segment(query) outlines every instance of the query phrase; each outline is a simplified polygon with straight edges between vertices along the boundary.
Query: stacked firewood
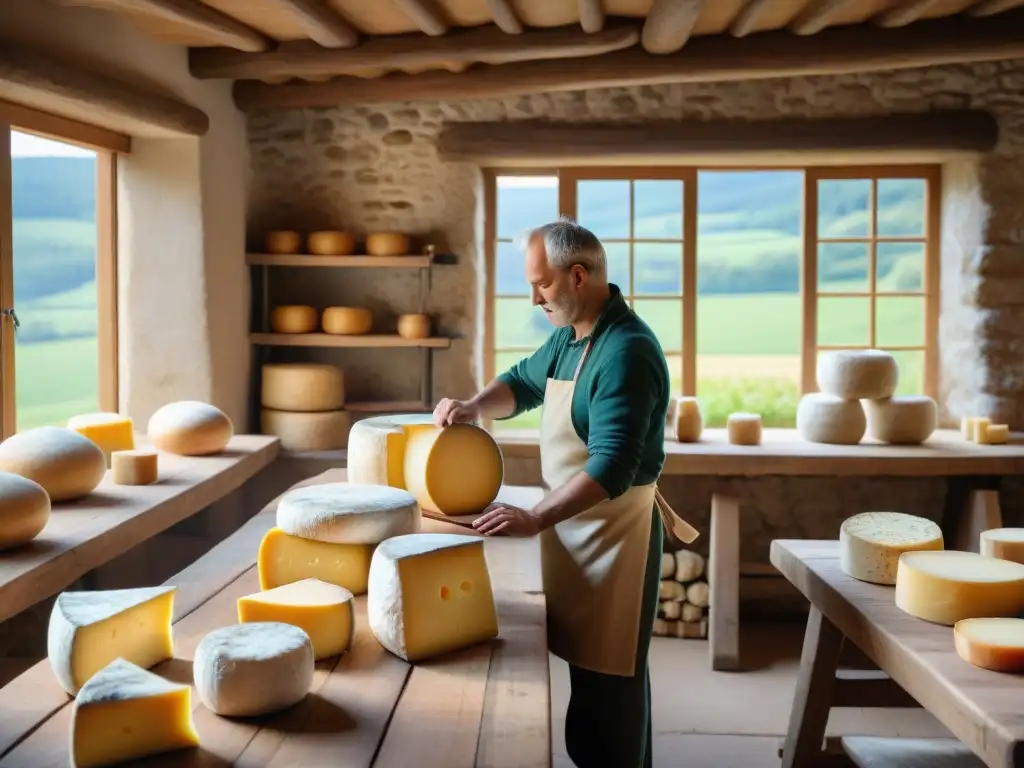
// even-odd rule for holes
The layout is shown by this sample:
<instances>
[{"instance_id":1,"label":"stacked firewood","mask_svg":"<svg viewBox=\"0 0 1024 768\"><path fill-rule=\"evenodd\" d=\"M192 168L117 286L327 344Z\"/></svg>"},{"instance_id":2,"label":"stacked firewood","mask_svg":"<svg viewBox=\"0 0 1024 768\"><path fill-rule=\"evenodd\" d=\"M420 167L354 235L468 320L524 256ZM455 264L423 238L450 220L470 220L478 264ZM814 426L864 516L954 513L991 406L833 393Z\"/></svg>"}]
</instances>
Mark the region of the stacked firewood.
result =
<instances>
[{"instance_id":1,"label":"stacked firewood","mask_svg":"<svg viewBox=\"0 0 1024 768\"><path fill-rule=\"evenodd\" d=\"M689 550L681 550L674 553L664 553L662 557L661 580L659 590L659 609L654 628L654 635L684 638L706 638L709 600L709 587L705 572L706 561L702 556Z\"/></svg>"}]
</instances>

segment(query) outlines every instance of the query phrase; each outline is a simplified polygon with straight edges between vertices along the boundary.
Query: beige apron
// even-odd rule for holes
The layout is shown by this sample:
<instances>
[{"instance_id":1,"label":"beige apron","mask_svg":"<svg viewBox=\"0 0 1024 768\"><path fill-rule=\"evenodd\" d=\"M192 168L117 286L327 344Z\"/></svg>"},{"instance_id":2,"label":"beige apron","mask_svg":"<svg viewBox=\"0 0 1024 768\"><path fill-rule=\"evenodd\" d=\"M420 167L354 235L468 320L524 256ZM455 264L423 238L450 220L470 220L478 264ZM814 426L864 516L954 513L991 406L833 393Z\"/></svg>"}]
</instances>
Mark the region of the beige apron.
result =
<instances>
[{"instance_id":1,"label":"beige apron","mask_svg":"<svg viewBox=\"0 0 1024 768\"><path fill-rule=\"evenodd\" d=\"M651 513L656 502L667 530L687 544L697 538L699 533L676 515L653 484L632 487L619 497L607 500L540 533L544 590L547 602L549 650L572 665L596 672L624 676L634 676L645 573L648 558ZM571 417L571 407L576 381L590 349L589 340L571 382L547 378L541 418L541 457L543 482L549 490L558 488L582 470L590 456L586 445L576 433Z\"/></svg>"}]
</instances>

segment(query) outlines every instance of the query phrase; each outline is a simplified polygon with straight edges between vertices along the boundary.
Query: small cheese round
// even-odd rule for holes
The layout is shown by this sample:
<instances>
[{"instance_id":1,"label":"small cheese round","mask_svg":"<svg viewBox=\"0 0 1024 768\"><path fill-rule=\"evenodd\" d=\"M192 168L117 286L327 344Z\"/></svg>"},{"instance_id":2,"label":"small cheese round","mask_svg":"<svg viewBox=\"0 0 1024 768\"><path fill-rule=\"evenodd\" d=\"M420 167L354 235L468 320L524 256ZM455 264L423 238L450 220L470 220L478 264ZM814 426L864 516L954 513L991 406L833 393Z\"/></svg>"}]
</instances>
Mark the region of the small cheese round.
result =
<instances>
[{"instance_id":1,"label":"small cheese round","mask_svg":"<svg viewBox=\"0 0 1024 768\"><path fill-rule=\"evenodd\" d=\"M178 401L161 407L149 419L147 432L150 440L159 450L180 455L195 456L215 454L224 449L233 436L233 424L226 414L214 406L200 401Z\"/></svg>"},{"instance_id":2,"label":"small cheese round","mask_svg":"<svg viewBox=\"0 0 1024 768\"><path fill-rule=\"evenodd\" d=\"M314 306L303 305L279 305L272 310L270 321L271 329L274 333L285 334L298 334L314 332L317 328L319 323L319 314Z\"/></svg>"},{"instance_id":3,"label":"small cheese round","mask_svg":"<svg viewBox=\"0 0 1024 768\"><path fill-rule=\"evenodd\" d=\"M214 629L203 637L196 649L193 665L194 679L197 694L208 709L221 716L258 716L278 711L298 703L306 696L312 683L314 668L313 646L307 633L296 626L280 622L253 622L236 624Z\"/></svg>"},{"instance_id":4,"label":"small cheese round","mask_svg":"<svg viewBox=\"0 0 1024 768\"><path fill-rule=\"evenodd\" d=\"M114 484L135 486L152 484L158 480L158 455L155 451L135 450L119 450L111 453L111 468Z\"/></svg>"},{"instance_id":5,"label":"small cheese round","mask_svg":"<svg viewBox=\"0 0 1024 768\"><path fill-rule=\"evenodd\" d=\"M21 546L35 538L43 529L48 521L51 510L50 498L42 486L30 479L8 472L0 472L0 550Z\"/></svg>"},{"instance_id":6,"label":"small cheese round","mask_svg":"<svg viewBox=\"0 0 1024 768\"><path fill-rule=\"evenodd\" d=\"M299 232L293 231L271 231L267 233L265 243L267 252L273 254L297 254L301 245L301 236Z\"/></svg>"},{"instance_id":7,"label":"small cheese round","mask_svg":"<svg viewBox=\"0 0 1024 768\"><path fill-rule=\"evenodd\" d=\"M730 444L739 445L759 445L762 438L762 417L758 414L737 412L729 415L727 419L727 433Z\"/></svg>"},{"instance_id":8,"label":"small cheese round","mask_svg":"<svg viewBox=\"0 0 1024 768\"><path fill-rule=\"evenodd\" d=\"M858 400L846 400L824 393L809 393L802 396L798 404L796 419L796 426L799 435L808 442L843 445L853 445L859 443L864 436L866 425L864 409Z\"/></svg>"},{"instance_id":9,"label":"small cheese round","mask_svg":"<svg viewBox=\"0 0 1024 768\"><path fill-rule=\"evenodd\" d=\"M360 335L369 333L372 327L372 314L368 309L357 307L350 307L337 306L326 308L323 313L321 322L323 333L338 335Z\"/></svg>"},{"instance_id":10,"label":"small cheese round","mask_svg":"<svg viewBox=\"0 0 1024 768\"><path fill-rule=\"evenodd\" d=\"M872 438L881 442L891 444L921 444L936 430L938 410L935 402L931 397L916 395L898 395L888 398L863 401L863 408L866 414L867 433Z\"/></svg>"},{"instance_id":11,"label":"small cheese round","mask_svg":"<svg viewBox=\"0 0 1024 768\"><path fill-rule=\"evenodd\" d=\"M343 370L335 365L315 363L269 363L263 365L261 371L261 405L265 408L282 411L311 412L340 410L345 404L345 384Z\"/></svg>"},{"instance_id":12,"label":"small cheese round","mask_svg":"<svg viewBox=\"0 0 1024 768\"><path fill-rule=\"evenodd\" d=\"M1024 564L1024 528L997 528L984 531L980 535L979 550L982 555Z\"/></svg>"},{"instance_id":13,"label":"small cheese round","mask_svg":"<svg viewBox=\"0 0 1024 768\"><path fill-rule=\"evenodd\" d=\"M900 556L903 552L930 550L943 550L944 544L941 529L936 523L925 518L898 512L864 512L844 520L840 530L840 568L846 575L859 580L876 584L891 585L896 583L897 567Z\"/></svg>"},{"instance_id":14,"label":"small cheese round","mask_svg":"<svg viewBox=\"0 0 1024 768\"><path fill-rule=\"evenodd\" d=\"M676 440L680 442L697 442L702 434L704 424L699 402L696 397L688 396L682 396L677 399L675 405L674 423Z\"/></svg>"},{"instance_id":15,"label":"small cheese round","mask_svg":"<svg viewBox=\"0 0 1024 768\"><path fill-rule=\"evenodd\" d=\"M327 451L340 450L346 448L351 424L351 418L349 412L342 410L315 412L301 412L273 410L264 408L261 412L261 434L277 436L283 449L288 451L299 452Z\"/></svg>"},{"instance_id":16,"label":"small cheese round","mask_svg":"<svg viewBox=\"0 0 1024 768\"><path fill-rule=\"evenodd\" d=\"M106 459L102 450L92 441L73 430L61 427L43 426L16 433L0 444L0 469L35 481L46 491L52 503L73 500L86 496L98 486L106 472Z\"/></svg>"},{"instance_id":17,"label":"small cheese round","mask_svg":"<svg viewBox=\"0 0 1024 768\"><path fill-rule=\"evenodd\" d=\"M899 380L899 372L896 359L889 353L880 349L830 351L821 354L816 366L817 382L821 392L847 400L888 398L894 394Z\"/></svg>"},{"instance_id":18,"label":"small cheese round","mask_svg":"<svg viewBox=\"0 0 1024 768\"><path fill-rule=\"evenodd\" d=\"M366 251L369 255L380 256L387 256L406 255L409 251L409 239L407 235L399 233L374 233L367 236L366 241Z\"/></svg>"},{"instance_id":19,"label":"small cheese round","mask_svg":"<svg viewBox=\"0 0 1024 768\"><path fill-rule=\"evenodd\" d=\"M331 483L304 487L287 492L280 499L276 513L277 527L286 533L308 539L341 544L376 544L393 536L415 533L419 530L421 518L420 508L412 494L403 490L387 486L344 483Z\"/></svg>"},{"instance_id":20,"label":"small cheese round","mask_svg":"<svg viewBox=\"0 0 1024 768\"><path fill-rule=\"evenodd\" d=\"M307 240L307 247L308 253L316 255L351 255L355 250L355 240L351 234L339 231L317 231L309 233Z\"/></svg>"},{"instance_id":21,"label":"small cheese round","mask_svg":"<svg viewBox=\"0 0 1024 768\"><path fill-rule=\"evenodd\" d=\"M408 339L420 339L429 338L431 331L431 327L430 318L424 314L406 314L399 317L397 323L397 330L400 337Z\"/></svg>"},{"instance_id":22,"label":"small cheese round","mask_svg":"<svg viewBox=\"0 0 1024 768\"><path fill-rule=\"evenodd\" d=\"M993 617L991 618L972 618L959 621L954 625L954 644L959 657L973 666L998 672L1009 673L1017 673L1024 672L1024 619L1015 617Z\"/></svg>"}]
</instances>

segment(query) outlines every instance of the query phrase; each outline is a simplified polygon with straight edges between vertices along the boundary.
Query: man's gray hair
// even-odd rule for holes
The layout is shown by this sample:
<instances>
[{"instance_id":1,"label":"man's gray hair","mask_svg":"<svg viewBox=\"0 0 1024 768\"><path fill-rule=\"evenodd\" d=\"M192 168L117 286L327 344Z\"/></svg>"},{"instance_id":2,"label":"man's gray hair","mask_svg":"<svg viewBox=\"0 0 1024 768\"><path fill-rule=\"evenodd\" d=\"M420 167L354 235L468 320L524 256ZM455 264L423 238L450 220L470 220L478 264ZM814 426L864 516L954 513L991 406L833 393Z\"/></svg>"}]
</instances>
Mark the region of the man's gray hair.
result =
<instances>
[{"instance_id":1,"label":"man's gray hair","mask_svg":"<svg viewBox=\"0 0 1024 768\"><path fill-rule=\"evenodd\" d=\"M549 264L556 269L567 270L577 264L584 268L592 280L599 284L607 283L607 259L605 251L598 237L588 229L580 225L567 216L563 216L558 220L527 231L520 238L520 248L525 249L536 237L542 239Z\"/></svg>"}]
</instances>

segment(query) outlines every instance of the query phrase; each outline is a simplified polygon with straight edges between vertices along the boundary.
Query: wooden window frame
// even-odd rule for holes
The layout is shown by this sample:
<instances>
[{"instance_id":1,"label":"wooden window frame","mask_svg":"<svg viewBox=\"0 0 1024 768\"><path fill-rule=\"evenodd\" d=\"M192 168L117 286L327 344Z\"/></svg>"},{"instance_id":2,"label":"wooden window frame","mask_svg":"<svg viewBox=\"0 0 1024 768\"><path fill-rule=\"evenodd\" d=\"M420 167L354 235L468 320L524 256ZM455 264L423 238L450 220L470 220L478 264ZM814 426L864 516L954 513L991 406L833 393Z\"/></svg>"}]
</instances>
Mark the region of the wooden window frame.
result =
<instances>
[{"instance_id":1,"label":"wooden window frame","mask_svg":"<svg viewBox=\"0 0 1024 768\"><path fill-rule=\"evenodd\" d=\"M119 404L117 281L117 155L130 153L131 138L106 129L0 100L0 307L14 307L13 284L13 213L10 134L12 130L27 133L96 151L96 193L95 197L98 377L98 397L100 410L117 412ZM5 439L16 431L15 370L15 327L10 318L0 317L0 431L0 439Z\"/></svg>"},{"instance_id":2,"label":"wooden window frame","mask_svg":"<svg viewBox=\"0 0 1024 768\"><path fill-rule=\"evenodd\" d=\"M495 321L497 234L497 178L505 176L545 176L558 178L558 215L577 216L576 181L588 179L627 180L648 179L680 179L683 183L683 306L681 395L697 396L697 245L698 175L700 171L798 171L804 173L803 198L803 250L800 276L801 320L800 394L816 391L818 289L817 282L818 208L817 181L835 179L859 179L872 181L871 237L855 239L869 241L870 335L873 343L875 326L875 253L878 242L910 239L923 242L925 259L922 291L912 293L923 298L925 339L918 349L924 353L923 393L938 400L938 331L940 267L941 166L936 164L839 166L797 165L736 167L707 165L640 167L613 166L601 167L491 167L483 169L485 218L484 235L485 274L483 315L484 319L483 368L485 383L496 376L496 332ZM925 230L920 238L879 238L875 230L876 212L874 195L879 179L917 178L925 181ZM485 419L484 426L490 430L494 422ZM884 292L881 296L901 296Z\"/></svg>"}]
</instances>

